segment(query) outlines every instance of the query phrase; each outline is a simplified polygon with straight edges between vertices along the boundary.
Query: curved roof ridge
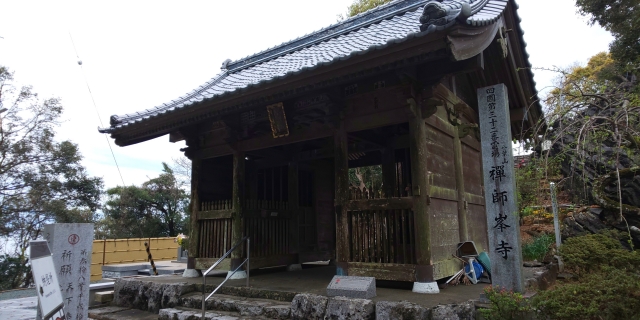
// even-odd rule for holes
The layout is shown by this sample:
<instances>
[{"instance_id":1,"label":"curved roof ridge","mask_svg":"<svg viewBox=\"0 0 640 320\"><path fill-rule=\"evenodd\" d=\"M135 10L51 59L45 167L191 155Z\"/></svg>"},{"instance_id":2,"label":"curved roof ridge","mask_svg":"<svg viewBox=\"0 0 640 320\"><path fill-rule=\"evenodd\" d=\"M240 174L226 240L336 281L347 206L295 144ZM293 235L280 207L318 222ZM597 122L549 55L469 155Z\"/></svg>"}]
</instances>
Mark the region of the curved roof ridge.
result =
<instances>
[{"instance_id":1,"label":"curved roof ridge","mask_svg":"<svg viewBox=\"0 0 640 320\"><path fill-rule=\"evenodd\" d=\"M191 91L180 97L169 102L138 112L121 115L112 115L110 118L110 124L112 127L132 119L142 119L146 117L150 117L156 115L160 110L165 111L171 108L186 102L208 90L222 80L228 74L225 70L200 86L196 89Z\"/></svg>"},{"instance_id":2,"label":"curved roof ridge","mask_svg":"<svg viewBox=\"0 0 640 320\"><path fill-rule=\"evenodd\" d=\"M227 65L227 69L231 72L235 72L298 50L305 47L333 38L357 29L364 25L372 24L377 22L394 16L403 11L407 11L419 7L432 0L395 0L321 29L262 51L231 62Z\"/></svg>"},{"instance_id":3,"label":"curved roof ridge","mask_svg":"<svg viewBox=\"0 0 640 320\"><path fill-rule=\"evenodd\" d=\"M457 22L473 26L485 25L494 22L502 16L508 3L513 2L517 21L519 19L515 0L395 0L389 3L310 34L236 62L225 61L222 72L195 89L178 98L145 110L111 117L110 127L98 129L103 133L113 133L119 129L178 111L206 101L231 94L237 94L297 74L324 66L410 39L443 29ZM523 31L518 23L518 33L524 46ZM525 48L523 48L525 63L530 66ZM533 82L533 74L529 69L529 75Z\"/></svg>"}]
</instances>

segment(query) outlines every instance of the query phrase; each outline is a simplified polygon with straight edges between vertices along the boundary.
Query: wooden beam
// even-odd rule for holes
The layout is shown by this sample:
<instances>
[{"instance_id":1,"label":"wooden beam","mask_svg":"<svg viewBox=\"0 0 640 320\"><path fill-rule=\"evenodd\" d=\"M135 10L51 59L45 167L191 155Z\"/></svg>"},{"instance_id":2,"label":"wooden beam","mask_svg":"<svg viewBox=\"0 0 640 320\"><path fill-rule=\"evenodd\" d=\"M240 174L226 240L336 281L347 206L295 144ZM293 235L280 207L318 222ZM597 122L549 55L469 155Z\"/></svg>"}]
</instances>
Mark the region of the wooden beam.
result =
<instances>
[{"instance_id":1,"label":"wooden beam","mask_svg":"<svg viewBox=\"0 0 640 320\"><path fill-rule=\"evenodd\" d=\"M408 122L411 116L407 108L398 108L359 116L350 117L346 128L348 132L353 132L398 124Z\"/></svg>"},{"instance_id":2,"label":"wooden beam","mask_svg":"<svg viewBox=\"0 0 640 320\"><path fill-rule=\"evenodd\" d=\"M385 147L382 143L374 141L370 139L359 137L355 135L348 135L348 139L349 138L362 142L363 142L372 146L378 150L381 150L385 148Z\"/></svg>"},{"instance_id":3,"label":"wooden beam","mask_svg":"<svg viewBox=\"0 0 640 320\"><path fill-rule=\"evenodd\" d=\"M236 152L233 156L233 174L232 197L232 208L234 213L232 223L232 245L234 245L242 239L243 235L243 214L244 192L245 160L245 155L241 152ZM231 254L232 262L232 268L238 267L235 264L239 262L243 255L243 251L241 249L237 249Z\"/></svg>"},{"instance_id":4,"label":"wooden beam","mask_svg":"<svg viewBox=\"0 0 640 320\"><path fill-rule=\"evenodd\" d=\"M395 148L385 148L382 152L382 168L383 187L384 197L389 198L394 196L394 192L396 189L396 173L395 152Z\"/></svg>"},{"instance_id":5,"label":"wooden beam","mask_svg":"<svg viewBox=\"0 0 640 320\"><path fill-rule=\"evenodd\" d=\"M200 241L199 228L199 223L197 218L197 214L200 208L199 196L198 191L200 174L201 160L197 158L192 159L191 182L191 191L190 208L191 218L190 225L189 246L188 250L189 254L189 258L195 258L199 256L199 247L198 245Z\"/></svg>"},{"instance_id":6,"label":"wooden beam","mask_svg":"<svg viewBox=\"0 0 640 320\"><path fill-rule=\"evenodd\" d=\"M288 158L288 154L285 152L271 148L266 149L254 150L245 152L247 153L245 154L250 157L253 156L262 157L270 159L275 159L282 160L283 163L285 161L284 160Z\"/></svg>"},{"instance_id":7,"label":"wooden beam","mask_svg":"<svg viewBox=\"0 0 640 320\"><path fill-rule=\"evenodd\" d=\"M459 134L454 134L454 139L453 143L454 147L454 156L455 178L456 182L458 206L458 220L459 242L468 241L467 209L467 206L465 198L465 191L463 169L462 144Z\"/></svg>"},{"instance_id":8,"label":"wooden beam","mask_svg":"<svg viewBox=\"0 0 640 320\"><path fill-rule=\"evenodd\" d=\"M292 216L290 222L290 230L288 235L289 239L289 253L299 253L300 249L299 242L299 209L298 211L299 203L299 179L298 162L289 162L288 169L288 198L289 208L292 212Z\"/></svg>"},{"instance_id":9,"label":"wooden beam","mask_svg":"<svg viewBox=\"0 0 640 320\"><path fill-rule=\"evenodd\" d=\"M265 86L245 94L234 94L216 98L213 109L211 103L204 103L195 108L190 108L171 117L164 117L152 121L144 127L127 128L116 134L119 145L128 145L148 140L148 137L156 137L164 134L168 131L178 128L196 119L204 120L211 117L222 110L244 103L255 101L264 105L298 95L300 90L290 90L294 88L303 88L307 86L318 88L337 83L333 79L351 75L350 79L356 78L358 74L368 71L380 70L379 66L405 61L412 63L412 61L430 61L444 59L449 57L441 34L435 33L426 36L420 37L380 50L375 50L365 55L357 55L340 63L335 63L322 68L317 68L312 72L305 72L284 78L275 85ZM277 94L288 90L292 92L285 97L281 95L274 98ZM163 128L159 131L151 130L150 128Z\"/></svg>"},{"instance_id":10,"label":"wooden beam","mask_svg":"<svg viewBox=\"0 0 640 320\"><path fill-rule=\"evenodd\" d=\"M335 204L337 228L336 232L337 236L336 252L338 261L345 263L349 261L350 255L349 240L348 221L347 210L349 191L348 162L348 146L347 135L345 125L344 116L341 117L338 127L334 134L334 147L335 153L334 157L335 165ZM338 275L346 275L346 270L342 270L338 265Z\"/></svg>"},{"instance_id":11,"label":"wooden beam","mask_svg":"<svg viewBox=\"0 0 640 320\"><path fill-rule=\"evenodd\" d=\"M510 39L507 34L507 43L508 53L509 53L507 58L509 67L507 67L512 75L516 86L516 90L518 93L518 99L521 103L523 108L529 108L528 98L525 93L523 87L522 82L518 73L518 68L516 64L514 55ZM532 117L527 117L527 122L531 128L533 126ZM523 110L523 114L518 121L523 121L526 115ZM512 117L511 119L512 123L514 120Z\"/></svg>"},{"instance_id":12,"label":"wooden beam","mask_svg":"<svg viewBox=\"0 0 640 320\"><path fill-rule=\"evenodd\" d=\"M414 203L414 213L415 247L416 261L418 265L429 265L431 258L431 238L428 199L429 186L427 176L427 135L425 121L422 117L421 109L412 98L407 101L415 117L409 121L410 135L410 149L411 167Z\"/></svg>"},{"instance_id":13,"label":"wooden beam","mask_svg":"<svg viewBox=\"0 0 640 320\"><path fill-rule=\"evenodd\" d=\"M349 200L347 204L347 211L383 210L394 210L409 209L413 208L414 204L414 197L403 197L401 198L377 199Z\"/></svg>"},{"instance_id":14,"label":"wooden beam","mask_svg":"<svg viewBox=\"0 0 640 320\"><path fill-rule=\"evenodd\" d=\"M233 216L233 210L231 209L229 210L221 210L205 211L201 211L197 213L197 220L219 219L232 218Z\"/></svg>"},{"instance_id":15,"label":"wooden beam","mask_svg":"<svg viewBox=\"0 0 640 320\"><path fill-rule=\"evenodd\" d=\"M349 271L349 275L358 276L374 277L378 280L405 281L409 281L411 282L416 281L416 266L408 264L373 263L350 262L348 263Z\"/></svg>"},{"instance_id":16,"label":"wooden beam","mask_svg":"<svg viewBox=\"0 0 640 320\"><path fill-rule=\"evenodd\" d=\"M185 138L185 137L180 130L178 130L171 132L169 135L169 141L172 143L178 142L186 139Z\"/></svg>"},{"instance_id":17,"label":"wooden beam","mask_svg":"<svg viewBox=\"0 0 640 320\"><path fill-rule=\"evenodd\" d=\"M331 129L326 126L319 125L319 126L307 128L308 129L293 130L289 136L278 138L273 138L271 134L245 140L237 141L234 146L228 144L224 144L213 146L206 146L198 150L193 150L187 149L186 153L190 156L205 159L223 156L232 154L237 151L250 153L254 151L277 146L292 144L315 139L332 137Z\"/></svg>"},{"instance_id":18,"label":"wooden beam","mask_svg":"<svg viewBox=\"0 0 640 320\"><path fill-rule=\"evenodd\" d=\"M522 108L518 108L516 109L511 109L509 110L510 116L510 121L513 122L521 122L524 118L525 114L525 110Z\"/></svg>"}]
</instances>

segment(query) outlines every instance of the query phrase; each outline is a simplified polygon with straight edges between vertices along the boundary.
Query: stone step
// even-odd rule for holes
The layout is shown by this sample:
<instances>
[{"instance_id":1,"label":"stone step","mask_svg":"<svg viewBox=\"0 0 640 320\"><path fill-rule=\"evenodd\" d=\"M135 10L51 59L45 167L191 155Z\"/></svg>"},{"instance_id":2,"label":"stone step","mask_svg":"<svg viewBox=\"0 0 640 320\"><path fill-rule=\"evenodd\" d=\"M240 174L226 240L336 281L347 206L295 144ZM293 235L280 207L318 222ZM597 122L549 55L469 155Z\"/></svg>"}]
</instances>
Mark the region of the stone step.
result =
<instances>
[{"instance_id":1,"label":"stone step","mask_svg":"<svg viewBox=\"0 0 640 320\"><path fill-rule=\"evenodd\" d=\"M100 320L154 320L158 319L158 315L154 313L135 309L111 306L107 306L105 307L101 307L89 309L88 316L89 319Z\"/></svg>"},{"instance_id":2,"label":"stone step","mask_svg":"<svg viewBox=\"0 0 640 320\"><path fill-rule=\"evenodd\" d=\"M95 302L97 302L101 304L108 303L112 301L113 301L114 293L113 289L109 291L97 292L95 294Z\"/></svg>"},{"instance_id":3,"label":"stone step","mask_svg":"<svg viewBox=\"0 0 640 320\"><path fill-rule=\"evenodd\" d=\"M216 294L206 301L206 309L210 310L232 312L236 312L242 316L251 316L249 317L261 316L267 319L289 319L291 307L291 303L273 300L232 296L220 294ZM201 309L202 305L202 293L190 293L179 297L178 305L186 308Z\"/></svg>"},{"instance_id":4,"label":"stone step","mask_svg":"<svg viewBox=\"0 0 640 320\"><path fill-rule=\"evenodd\" d=\"M202 314L201 310L191 308L179 307L174 308L159 309L158 320L198 320L202 319ZM231 320L267 319L259 316L243 316L236 312L206 310L204 320Z\"/></svg>"}]
</instances>

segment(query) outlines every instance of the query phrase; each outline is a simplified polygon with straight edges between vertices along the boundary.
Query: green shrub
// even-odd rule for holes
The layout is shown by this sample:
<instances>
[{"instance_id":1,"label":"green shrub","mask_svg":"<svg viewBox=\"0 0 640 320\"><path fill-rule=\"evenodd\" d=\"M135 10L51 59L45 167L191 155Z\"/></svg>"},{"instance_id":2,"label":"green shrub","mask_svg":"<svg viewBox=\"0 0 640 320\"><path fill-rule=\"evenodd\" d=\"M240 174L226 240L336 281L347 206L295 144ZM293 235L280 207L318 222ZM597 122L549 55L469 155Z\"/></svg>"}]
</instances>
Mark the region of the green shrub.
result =
<instances>
[{"instance_id":1,"label":"green shrub","mask_svg":"<svg viewBox=\"0 0 640 320\"><path fill-rule=\"evenodd\" d=\"M521 320L532 310L527 300L519 293L514 293L503 288L487 286L484 290L485 295L490 302L491 307L487 309L480 309L479 311L483 318L487 320L512 320L516 319Z\"/></svg>"},{"instance_id":2,"label":"green shrub","mask_svg":"<svg viewBox=\"0 0 640 320\"><path fill-rule=\"evenodd\" d=\"M524 260L535 260L542 261L542 260L549 250L550 246L554 243L554 237L548 234L542 234L531 241L522 245L522 252Z\"/></svg>"},{"instance_id":3,"label":"green shrub","mask_svg":"<svg viewBox=\"0 0 640 320\"><path fill-rule=\"evenodd\" d=\"M549 290L539 292L534 298L532 303L534 308L538 310L540 319L640 319L640 279L638 275L608 267L603 267L599 272L585 275L574 282L554 287Z\"/></svg>"},{"instance_id":4,"label":"green shrub","mask_svg":"<svg viewBox=\"0 0 640 320\"><path fill-rule=\"evenodd\" d=\"M564 284L560 284L548 290L539 292L534 299L532 304L539 312L539 316L543 319L640 319L640 278L637 267L640 263L640 254L623 248L620 239L616 239L616 234L593 234L567 239L559 250L565 264L565 269L576 275L575 280Z\"/></svg>"},{"instance_id":5,"label":"green shrub","mask_svg":"<svg viewBox=\"0 0 640 320\"><path fill-rule=\"evenodd\" d=\"M613 238L603 234L592 234L584 236L576 237L567 239L560 248L560 254L567 270L579 276L589 273L599 271L602 267L609 266L621 271L630 270L635 270L640 264L640 254L623 248L619 240Z\"/></svg>"}]
</instances>

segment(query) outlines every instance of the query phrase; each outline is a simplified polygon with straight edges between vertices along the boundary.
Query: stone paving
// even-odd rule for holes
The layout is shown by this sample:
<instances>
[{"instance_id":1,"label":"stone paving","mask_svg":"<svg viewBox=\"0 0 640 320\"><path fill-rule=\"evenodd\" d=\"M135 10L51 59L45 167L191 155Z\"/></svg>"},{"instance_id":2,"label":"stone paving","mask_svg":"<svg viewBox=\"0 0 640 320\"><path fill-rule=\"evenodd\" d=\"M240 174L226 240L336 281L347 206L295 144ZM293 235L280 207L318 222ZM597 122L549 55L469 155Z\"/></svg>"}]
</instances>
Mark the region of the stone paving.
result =
<instances>
[{"instance_id":1,"label":"stone paving","mask_svg":"<svg viewBox=\"0 0 640 320\"><path fill-rule=\"evenodd\" d=\"M24 320L28 320L35 319L36 315L37 301L37 296L22 298L15 299L5 300L0 301L0 319Z\"/></svg>"}]
</instances>

